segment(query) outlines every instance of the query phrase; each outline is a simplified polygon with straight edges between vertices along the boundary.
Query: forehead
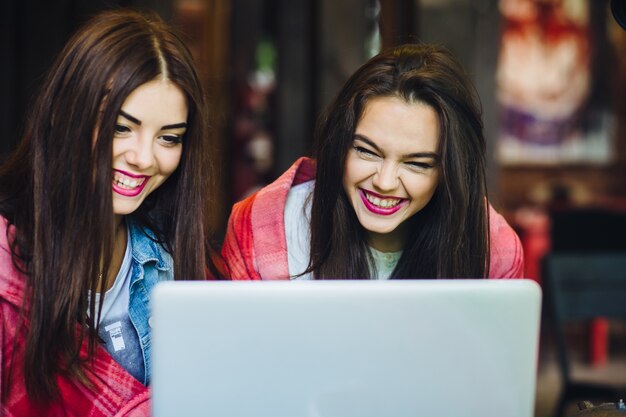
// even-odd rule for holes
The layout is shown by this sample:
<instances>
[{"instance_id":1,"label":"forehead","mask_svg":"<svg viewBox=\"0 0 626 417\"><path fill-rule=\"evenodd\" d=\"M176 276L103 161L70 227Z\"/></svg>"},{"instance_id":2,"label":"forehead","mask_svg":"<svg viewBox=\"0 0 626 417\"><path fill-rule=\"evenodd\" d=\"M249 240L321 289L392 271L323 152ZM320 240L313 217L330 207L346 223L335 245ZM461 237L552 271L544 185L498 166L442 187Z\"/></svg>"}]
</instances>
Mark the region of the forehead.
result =
<instances>
[{"instance_id":1,"label":"forehead","mask_svg":"<svg viewBox=\"0 0 626 417\"><path fill-rule=\"evenodd\" d=\"M139 86L130 93L123 102L121 109L126 113L145 123L155 122L163 125L179 123L186 121L188 111L186 97L182 90L175 84L168 80L162 79L156 79L147 82Z\"/></svg>"},{"instance_id":2,"label":"forehead","mask_svg":"<svg viewBox=\"0 0 626 417\"><path fill-rule=\"evenodd\" d=\"M355 130L355 134L365 136L381 148L400 149L405 153L424 152L436 152L439 142L439 119L434 109L430 106L421 102L408 102L398 97L379 97L371 99L367 102Z\"/></svg>"}]
</instances>

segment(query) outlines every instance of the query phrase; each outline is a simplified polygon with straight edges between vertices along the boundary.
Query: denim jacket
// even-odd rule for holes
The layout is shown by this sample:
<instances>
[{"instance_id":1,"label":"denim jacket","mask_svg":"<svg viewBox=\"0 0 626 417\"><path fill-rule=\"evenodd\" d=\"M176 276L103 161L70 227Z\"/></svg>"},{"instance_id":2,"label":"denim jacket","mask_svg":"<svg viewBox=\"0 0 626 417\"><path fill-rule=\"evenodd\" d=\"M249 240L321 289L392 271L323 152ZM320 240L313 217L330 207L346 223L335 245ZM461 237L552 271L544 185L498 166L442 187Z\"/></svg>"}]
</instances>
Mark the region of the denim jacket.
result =
<instances>
[{"instance_id":1,"label":"denim jacket","mask_svg":"<svg viewBox=\"0 0 626 417\"><path fill-rule=\"evenodd\" d=\"M166 250L147 235L154 236L149 230L143 229L127 217L130 241L132 247L131 274L129 308L129 314L131 321L135 327L139 338L143 354L145 369L145 380L141 381L145 385L149 385L151 373L151 340L150 329L151 325L150 298L150 292L159 281L173 280L173 260L171 256Z\"/></svg>"}]
</instances>

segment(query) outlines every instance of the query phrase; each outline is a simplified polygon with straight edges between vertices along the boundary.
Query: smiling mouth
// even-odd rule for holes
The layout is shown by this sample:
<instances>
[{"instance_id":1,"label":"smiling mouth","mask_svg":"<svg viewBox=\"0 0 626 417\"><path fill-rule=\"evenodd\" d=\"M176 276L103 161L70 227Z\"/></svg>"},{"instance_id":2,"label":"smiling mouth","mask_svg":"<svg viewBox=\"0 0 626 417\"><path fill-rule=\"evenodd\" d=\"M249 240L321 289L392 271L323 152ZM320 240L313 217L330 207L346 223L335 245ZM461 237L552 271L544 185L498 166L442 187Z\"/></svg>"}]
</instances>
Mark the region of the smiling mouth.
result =
<instances>
[{"instance_id":1,"label":"smiling mouth","mask_svg":"<svg viewBox=\"0 0 626 417\"><path fill-rule=\"evenodd\" d=\"M145 178L130 179L116 174L117 175L114 175L113 183L119 187L130 190L135 188L141 185L145 180Z\"/></svg>"},{"instance_id":2,"label":"smiling mouth","mask_svg":"<svg viewBox=\"0 0 626 417\"><path fill-rule=\"evenodd\" d=\"M137 176L127 173L118 171L114 171L112 183L112 187L115 192L121 195L129 197L133 197L141 193L147 183L149 176Z\"/></svg>"},{"instance_id":3,"label":"smiling mouth","mask_svg":"<svg viewBox=\"0 0 626 417\"><path fill-rule=\"evenodd\" d=\"M367 200L374 205L381 208L391 208L396 206L403 200L396 198L381 198L374 196L369 193L364 191L364 195Z\"/></svg>"},{"instance_id":4,"label":"smiling mouth","mask_svg":"<svg viewBox=\"0 0 626 417\"><path fill-rule=\"evenodd\" d=\"M406 199L394 197L386 197L375 194L359 188L359 193L366 208L371 212L378 215L390 215L395 213L403 207L408 200Z\"/></svg>"}]
</instances>

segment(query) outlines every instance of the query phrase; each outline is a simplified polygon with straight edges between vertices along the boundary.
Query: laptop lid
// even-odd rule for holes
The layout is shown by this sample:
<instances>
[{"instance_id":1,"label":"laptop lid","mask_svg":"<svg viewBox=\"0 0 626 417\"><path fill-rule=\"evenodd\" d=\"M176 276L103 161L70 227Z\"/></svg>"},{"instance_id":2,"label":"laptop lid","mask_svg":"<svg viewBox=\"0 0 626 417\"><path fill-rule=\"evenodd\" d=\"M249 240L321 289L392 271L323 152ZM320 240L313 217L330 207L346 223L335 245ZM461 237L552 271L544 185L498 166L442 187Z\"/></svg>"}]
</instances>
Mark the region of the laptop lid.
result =
<instances>
[{"instance_id":1,"label":"laptop lid","mask_svg":"<svg viewBox=\"0 0 626 417\"><path fill-rule=\"evenodd\" d=\"M420 416L533 417L534 410L541 290L535 282L527 280L400 280L392 281L226 282L163 282L153 291L153 416L276 417L389 417Z\"/></svg>"}]
</instances>

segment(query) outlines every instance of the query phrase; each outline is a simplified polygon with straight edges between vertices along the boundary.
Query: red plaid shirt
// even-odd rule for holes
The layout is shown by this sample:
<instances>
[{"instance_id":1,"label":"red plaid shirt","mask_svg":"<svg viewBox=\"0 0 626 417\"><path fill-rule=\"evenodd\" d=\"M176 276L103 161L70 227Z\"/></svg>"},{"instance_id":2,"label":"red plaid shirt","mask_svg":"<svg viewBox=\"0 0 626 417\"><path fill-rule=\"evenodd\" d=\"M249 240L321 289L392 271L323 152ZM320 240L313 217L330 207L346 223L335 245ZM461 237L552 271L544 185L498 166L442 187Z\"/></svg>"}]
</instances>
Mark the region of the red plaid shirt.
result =
<instances>
[{"instance_id":1,"label":"red plaid shirt","mask_svg":"<svg viewBox=\"0 0 626 417\"><path fill-rule=\"evenodd\" d=\"M35 404L30 400L26 393L23 371L23 363L26 334L18 328L24 292L24 276L13 265L10 249L7 240L6 220L0 216L0 391L1 395L0 415L4 417L54 417L103 417L118 416L137 417L150 415L150 390L130 375L108 354L104 348L98 347L92 366L85 369L85 373L92 386L87 387L79 382L63 376L57 376L60 398L53 403L43 406ZM86 343L81 352L86 355Z\"/></svg>"}]
</instances>

